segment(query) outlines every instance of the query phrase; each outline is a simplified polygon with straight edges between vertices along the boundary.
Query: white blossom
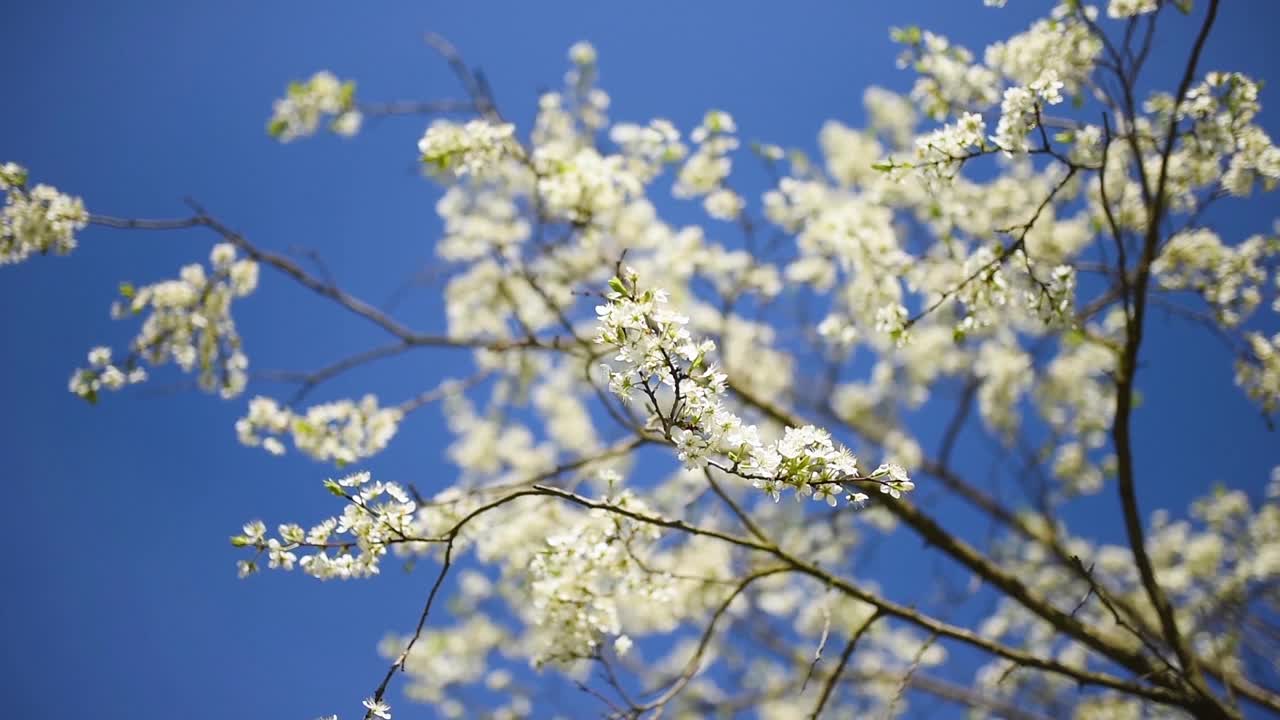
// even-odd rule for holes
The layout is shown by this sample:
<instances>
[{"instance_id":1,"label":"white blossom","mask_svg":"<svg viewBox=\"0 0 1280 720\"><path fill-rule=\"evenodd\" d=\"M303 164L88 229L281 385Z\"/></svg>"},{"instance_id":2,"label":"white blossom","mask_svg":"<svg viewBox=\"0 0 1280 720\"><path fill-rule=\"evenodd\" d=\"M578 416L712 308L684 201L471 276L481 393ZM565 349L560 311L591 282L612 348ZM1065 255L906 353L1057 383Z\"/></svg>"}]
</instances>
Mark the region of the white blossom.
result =
<instances>
[{"instance_id":1,"label":"white blossom","mask_svg":"<svg viewBox=\"0 0 1280 720\"><path fill-rule=\"evenodd\" d=\"M33 254L69 254L77 245L75 233L87 226L89 218L81 200L63 193L48 185L38 184L31 188L27 187L28 172L25 168L11 162L0 165L0 190L5 191L5 204L0 210L0 265L21 262Z\"/></svg>"},{"instance_id":2,"label":"white blossom","mask_svg":"<svg viewBox=\"0 0 1280 720\"><path fill-rule=\"evenodd\" d=\"M331 118L329 128L338 135L351 136L358 132L362 123L362 115L354 102L355 83L351 81L342 82L329 71L319 71L305 82L294 82L289 85L285 97L274 101L273 114L268 123L268 133L283 143L314 134L323 118Z\"/></svg>"}]
</instances>

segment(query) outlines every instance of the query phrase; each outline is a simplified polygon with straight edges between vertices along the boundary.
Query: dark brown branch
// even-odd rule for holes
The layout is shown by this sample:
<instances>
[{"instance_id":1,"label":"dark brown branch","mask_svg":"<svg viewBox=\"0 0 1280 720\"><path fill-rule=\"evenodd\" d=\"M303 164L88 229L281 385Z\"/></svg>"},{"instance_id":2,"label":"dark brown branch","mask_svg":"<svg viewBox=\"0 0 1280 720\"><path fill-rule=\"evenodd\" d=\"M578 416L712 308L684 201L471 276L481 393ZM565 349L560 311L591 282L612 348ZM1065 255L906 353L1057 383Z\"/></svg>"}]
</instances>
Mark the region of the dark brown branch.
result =
<instances>
[{"instance_id":1,"label":"dark brown branch","mask_svg":"<svg viewBox=\"0 0 1280 720\"><path fill-rule=\"evenodd\" d=\"M1215 711L1221 715L1229 714L1210 694L1195 657L1181 633L1170 601L1159 584L1145 545L1145 537L1136 494L1136 474L1131 433L1131 417L1138 358L1142 342L1150 270L1160 242L1160 230L1166 209L1166 191L1169 161L1177 135L1178 111L1195 76L1200 57L1217 15L1220 0L1210 0L1205 19L1197 36L1175 96L1164 143L1154 195L1147 194L1147 225L1141 262L1136 270L1133 286L1132 311L1126 324L1126 342L1120 360L1112 436L1117 455L1117 482L1127 536L1143 586L1159 617L1165 640L1174 651L1191 684L1205 697L1206 712ZM1141 165L1141 154L1134 159Z\"/></svg>"},{"instance_id":2,"label":"dark brown branch","mask_svg":"<svg viewBox=\"0 0 1280 720\"><path fill-rule=\"evenodd\" d=\"M842 674L859 640L881 616L881 612L877 610L851 637L842 652L837 665L825 684L819 699L814 709L809 716L811 720L818 720L834 689L840 680Z\"/></svg>"}]
</instances>

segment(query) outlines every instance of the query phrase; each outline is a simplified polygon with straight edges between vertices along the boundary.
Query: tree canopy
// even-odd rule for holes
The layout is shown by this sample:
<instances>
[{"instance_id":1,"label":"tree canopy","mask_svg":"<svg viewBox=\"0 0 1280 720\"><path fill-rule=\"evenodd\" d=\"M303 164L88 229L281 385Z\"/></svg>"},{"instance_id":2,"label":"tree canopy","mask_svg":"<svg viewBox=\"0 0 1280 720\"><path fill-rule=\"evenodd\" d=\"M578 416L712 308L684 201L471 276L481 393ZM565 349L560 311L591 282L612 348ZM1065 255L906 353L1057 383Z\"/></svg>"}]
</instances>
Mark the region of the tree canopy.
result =
<instances>
[{"instance_id":1,"label":"tree canopy","mask_svg":"<svg viewBox=\"0 0 1280 720\"><path fill-rule=\"evenodd\" d=\"M271 109L265 132L285 144L326 132L355 139L390 114L429 117L412 157L425 180L440 187L438 254L447 332L423 332L414 319L340 286L322 262L275 248L189 198L184 216L122 218L12 162L1 166L0 264L51 262L38 255L72 255L89 225L131 232L202 233L212 247L166 280L121 284L110 315L138 332L125 347L92 347L68 388L110 417L112 393L184 373L202 390L245 409L234 430L243 445L319 463L312 493L331 493L330 516L251 519L231 537L241 577L292 571L323 580L371 581L392 566L432 574L417 618L388 618L396 634L380 643L387 669L340 716L412 717L420 701L444 717L896 717L931 698L985 718L1239 718L1280 712L1280 465L1269 479L1207 478L1191 507L1143 507L1138 488L1160 485L1134 447L1144 393L1176 391L1142 382L1147 364L1181 362L1143 349L1155 314L1177 319L1190 342L1222 343L1234 360L1221 367L1255 409L1226 423L1269 423L1280 405L1280 237L1274 227L1235 237L1214 230L1216 208L1268 203L1280 176L1280 151L1259 123L1261 80L1203 65L1221 0L1064 0L1025 30L973 53L934 29L893 28L901 67L917 77L909 94L866 88L867 127L822 124L818 156L750 136L727 109L712 109L686 130L659 115L641 122L612 121L595 48L586 41L569 47L563 87L541 94L532 127L513 124L483 73L441 36L426 39L460 84L460 98L378 102L327 69L290 84ZM295 284L386 336L378 345L344 348L326 364L276 377L257 376L235 321L244 300L266 282ZM317 403L312 396L337 377L410 353L465 352L472 369L390 399L371 393ZM446 480L431 486L380 475L377 460L409 415L439 406L451 432ZM1011 484L1007 493L955 458L967 444L990 456ZM1118 525L1071 527L1068 508L1111 508ZM879 574L904 564L927 592L905 597ZM744 189L734 172L750 163L771 178L763 193ZM1176 68L1172 87L1151 87L1154 62ZM1159 42L1174 24L1193 28L1188 45ZM566 682L578 699L566 708L545 688ZM674 200L694 222L664 218Z\"/></svg>"}]
</instances>

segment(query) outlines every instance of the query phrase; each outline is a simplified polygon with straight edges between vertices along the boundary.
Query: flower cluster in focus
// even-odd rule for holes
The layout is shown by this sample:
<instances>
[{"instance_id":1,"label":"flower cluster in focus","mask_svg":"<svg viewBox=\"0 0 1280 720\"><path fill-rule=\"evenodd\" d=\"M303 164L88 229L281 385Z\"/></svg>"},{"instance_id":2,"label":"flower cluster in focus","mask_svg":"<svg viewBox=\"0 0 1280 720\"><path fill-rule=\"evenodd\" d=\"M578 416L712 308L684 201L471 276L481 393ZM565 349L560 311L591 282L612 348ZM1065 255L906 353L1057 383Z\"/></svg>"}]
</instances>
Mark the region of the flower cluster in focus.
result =
<instances>
[{"instance_id":1,"label":"flower cluster in focus","mask_svg":"<svg viewBox=\"0 0 1280 720\"><path fill-rule=\"evenodd\" d=\"M240 338L230 312L232 301L249 295L258 284L258 263L250 258L237 258L235 245L221 242L211 250L210 271L198 264L183 266L178 279L164 281L138 288L126 282L120 286L121 300L113 303L112 317L123 318L150 312L130 347L129 371L133 372L139 358L157 366L171 360L185 372L196 372L200 388L230 398L242 392L248 381L248 359L242 350ZM90 400L94 399L99 385L115 390L120 383L102 381L101 374L108 373L106 365L78 371L71 384L72 391Z\"/></svg>"}]
</instances>

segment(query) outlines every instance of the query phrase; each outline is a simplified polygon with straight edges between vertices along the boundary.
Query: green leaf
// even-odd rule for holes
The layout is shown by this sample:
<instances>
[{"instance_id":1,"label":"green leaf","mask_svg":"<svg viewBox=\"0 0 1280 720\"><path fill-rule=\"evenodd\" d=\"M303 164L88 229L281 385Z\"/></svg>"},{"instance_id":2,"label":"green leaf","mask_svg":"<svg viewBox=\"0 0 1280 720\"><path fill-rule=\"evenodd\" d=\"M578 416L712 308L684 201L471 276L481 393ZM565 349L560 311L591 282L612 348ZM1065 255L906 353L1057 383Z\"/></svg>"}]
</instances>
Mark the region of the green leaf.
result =
<instances>
[{"instance_id":1,"label":"green leaf","mask_svg":"<svg viewBox=\"0 0 1280 720\"><path fill-rule=\"evenodd\" d=\"M346 493L343 487L336 481L332 479L328 479L324 481L324 487L333 495L344 498L346 497Z\"/></svg>"},{"instance_id":2,"label":"green leaf","mask_svg":"<svg viewBox=\"0 0 1280 720\"><path fill-rule=\"evenodd\" d=\"M119 284L119 292L122 297L132 299L136 293L136 289L134 285L128 282L123 282Z\"/></svg>"},{"instance_id":3,"label":"green leaf","mask_svg":"<svg viewBox=\"0 0 1280 720\"><path fill-rule=\"evenodd\" d=\"M922 41L922 30L917 26L909 26L905 28L892 28L890 35L892 40L905 44L916 45Z\"/></svg>"}]
</instances>

